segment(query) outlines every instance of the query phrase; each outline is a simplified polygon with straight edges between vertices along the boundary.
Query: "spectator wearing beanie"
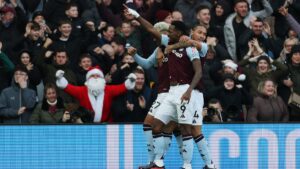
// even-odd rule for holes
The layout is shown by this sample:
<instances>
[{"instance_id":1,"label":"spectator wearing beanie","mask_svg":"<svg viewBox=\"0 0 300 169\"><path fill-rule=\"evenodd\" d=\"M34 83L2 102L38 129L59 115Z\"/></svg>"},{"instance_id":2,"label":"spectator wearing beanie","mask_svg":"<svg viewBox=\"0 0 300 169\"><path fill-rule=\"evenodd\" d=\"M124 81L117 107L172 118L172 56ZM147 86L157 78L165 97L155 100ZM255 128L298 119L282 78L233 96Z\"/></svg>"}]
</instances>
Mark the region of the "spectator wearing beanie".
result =
<instances>
[{"instance_id":1,"label":"spectator wearing beanie","mask_svg":"<svg viewBox=\"0 0 300 169\"><path fill-rule=\"evenodd\" d=\"M244 116L245 116L242 109L242 105L251 105L253 99L249 92L240 85L237 85L237 79L232 75L234 74L224 74L222 80L223 78L223 84L208 90L206 94L207 99L209 100L213 98L215 98L219 100L222 106L224 111L223 116L223 120L224 122L229 121L244 121Z\"/></svg>"},{"instance_id":2,"label":"spectator wearing beanie","mask_svg":"<svg viewBox=\"0 0 300 169\"><path fill-rule=\"evenodd\" d=\"M36 103L36 94L34 90L28 88L28 72L26 68L21 66L19 66L15 68L14 73L10 87L6 88L1 92L0 99L0 115L3 119L3 123L8 123L21 124L28 123L31 113L32 107L33 109Z\"/></svg>"},{"instance_id":3,"label":"spectator wearing beanie","mask_svg":"<svg viewBox=\"0 0 300 169\"><path fill-rule=\"evenodd\" d=\"M3 46L2 51L8 55L14 64L18 64L18 52L13 49L17 44L20 38L24 37L23 36L27 20L25 15L20 8L16 7L15 9L11 4L5 4L5 6L0 9L0 13L1 17L0 22L0 40L3 44Z\"/></svg>"},{"instance_id":4,"label":"spectator wearing beanie","mask_svg":"<svg viewBox=\"0 0 300 169\"><path fill-rule=\"evenodd\" d=\"M260 82L266 79L271 79L275 82L278 82L280 78L284 77L284 76L287 72L287 66L277 61L274 61L267 56L263 55L265 56L258 56L245 59L238 64L243 68L243 72L245 73L247 78L247 82L249 83L250 89L250 93L254 95L258 94L257 93L257 89L259 82ZM248 63L249 65L251 63L256 63L256 68L247 67Z\"/></svg>"}]
</instances>

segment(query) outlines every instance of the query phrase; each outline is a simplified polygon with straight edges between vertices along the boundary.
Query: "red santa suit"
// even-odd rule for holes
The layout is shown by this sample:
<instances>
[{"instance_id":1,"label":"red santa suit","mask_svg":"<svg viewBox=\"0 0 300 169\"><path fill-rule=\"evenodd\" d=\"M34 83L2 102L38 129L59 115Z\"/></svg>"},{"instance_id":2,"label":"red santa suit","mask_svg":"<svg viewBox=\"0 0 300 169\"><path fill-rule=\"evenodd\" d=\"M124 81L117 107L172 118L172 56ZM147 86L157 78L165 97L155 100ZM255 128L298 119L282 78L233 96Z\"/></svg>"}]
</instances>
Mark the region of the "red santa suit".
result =
<instances>
[{"instance_id":1,"label":"red santa suit","mask_svg":"<svg viewBox=\"0 0 300 169\"><path fill-rule=\"evenodd\" d=\"M120 85L109 85L105 86L104 92L98 96L97 95L97 99L91 94L88 92L88 88L85 86L76 86L69 84L67 86L64 90L67 93L76 98L79 102L80 106L81 106L90 111L94 112L94 122L112 122L112 117L110 111L112 102L114 97L124 94L127 90L124 83Z\"/></svg>"},{"instance_id":2,"label":"red santa suit","mask_svg":"<svg viewBox=\"0 0 300 169\"><path fill-rule=\"evenodd\" d=\"M112 117L110 111L112 102L115 97L123 94L129 89L133 89L135 85L135 81L133 82L132 78L125 81L125 83L118 85L105 85L104 90L96 97L90 92L87 86L75 86L67 83L66 79L62 75L58 73L60 71L57 71L56 75L57 79L56 83L59 88L63 88L65 92L74 97L79 101L80 106L81 106L88 110L92 112L94 112L94 122L112 122ZM98 68L94 68L90 70L89 70L86 76L87 80L91 75L95 74L100 75L102 79L103 77L103 73ZM135 74L133 78L137 78L135 76ZM131 75L128 76L132 76L132 73Z\"/></svg>"}]
</instances>

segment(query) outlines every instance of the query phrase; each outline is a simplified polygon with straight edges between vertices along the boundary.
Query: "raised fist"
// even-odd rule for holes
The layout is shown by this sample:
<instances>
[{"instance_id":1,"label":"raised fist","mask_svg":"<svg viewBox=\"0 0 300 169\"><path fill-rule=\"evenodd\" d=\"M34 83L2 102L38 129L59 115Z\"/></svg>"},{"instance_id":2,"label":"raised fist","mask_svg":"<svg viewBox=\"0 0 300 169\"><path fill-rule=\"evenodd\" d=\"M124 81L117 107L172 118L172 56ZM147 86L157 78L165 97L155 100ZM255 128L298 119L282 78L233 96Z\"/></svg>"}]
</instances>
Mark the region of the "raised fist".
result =
<instances>
[{"instance_id":1,"label":"raised fist","mask_svg":"<svg viewBox=\"0 0 300 169\"><path fill-rule=\"evenodd\" d=\"M130 90L134 89L136 81L136 77L137 78L135 74L134 73L130 73L128 76L126 82L125 80L125 85L128 90Z\"/></svg>"},{"instance_id":2,"label":"raised fist","mask_svg":"<svg viewBox=\"0 0 300 169\"><path fill-rule=\"evenodd\" d=\"M63 70L59 70L55 73L57 74L55 75L57 79L61 79L64 75L65 72Z\"/></svg>"}]
</instances>

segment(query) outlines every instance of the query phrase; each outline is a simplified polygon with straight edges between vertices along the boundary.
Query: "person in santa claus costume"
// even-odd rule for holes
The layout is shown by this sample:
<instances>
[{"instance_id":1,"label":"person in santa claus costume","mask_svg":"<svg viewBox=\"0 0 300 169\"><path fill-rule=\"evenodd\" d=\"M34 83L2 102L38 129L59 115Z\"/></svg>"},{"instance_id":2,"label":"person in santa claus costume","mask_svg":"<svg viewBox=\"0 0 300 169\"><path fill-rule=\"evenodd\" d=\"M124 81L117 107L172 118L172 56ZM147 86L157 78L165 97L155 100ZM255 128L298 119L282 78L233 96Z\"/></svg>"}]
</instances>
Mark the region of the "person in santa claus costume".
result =
<instances>
[{"instance_id":1,"label":"person in santa claus costume","mask_svg":"<svg viewBox=\"0 0 300 169\"><path fill-rule=\"evenodd\" d=\"M56 83L58 87L62 89L67 93L75 98L79 101L79 105L89 111L93 112L94 116L93 121L94 123L105 122L112 122L112 117L110 111L111 105L114 97L124 94L127 90L131 90L135 88L136 75L132 73L128 75L127 79L123 84L117 85L106 85L103 73L99 67L91 67L86 75L86 81L84 86L76 86L69 84L64 75L64 71L60 70L56 71L56 79L57 77Z\"/></svg>"}]
</instances>

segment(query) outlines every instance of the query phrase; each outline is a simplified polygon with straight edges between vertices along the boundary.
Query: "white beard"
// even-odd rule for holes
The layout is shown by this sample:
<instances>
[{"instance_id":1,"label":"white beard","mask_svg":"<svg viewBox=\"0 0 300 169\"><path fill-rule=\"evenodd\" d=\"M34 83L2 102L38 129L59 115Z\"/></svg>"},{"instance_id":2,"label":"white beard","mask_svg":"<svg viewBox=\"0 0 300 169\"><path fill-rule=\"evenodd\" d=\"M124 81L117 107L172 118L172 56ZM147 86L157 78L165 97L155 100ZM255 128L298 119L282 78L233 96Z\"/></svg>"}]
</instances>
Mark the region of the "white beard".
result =
<instances>
[{"instance_id":1,"label":"white beard","mask_svg":"<svg viewBox=\"0 0 300 169\"><path fill-rule=\"evenodd\" d=\"M87 86L89 93L96 97L100 95L104 90L106 84L105 79L101 78L91 78L85 82L86 87Z\"/></svg>"}]
</instances>

